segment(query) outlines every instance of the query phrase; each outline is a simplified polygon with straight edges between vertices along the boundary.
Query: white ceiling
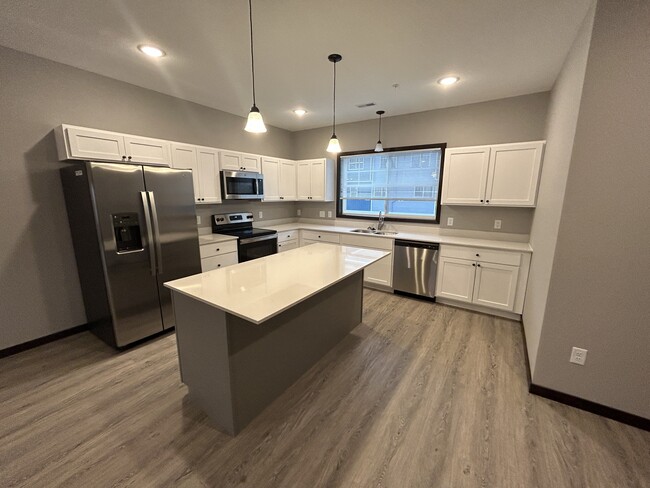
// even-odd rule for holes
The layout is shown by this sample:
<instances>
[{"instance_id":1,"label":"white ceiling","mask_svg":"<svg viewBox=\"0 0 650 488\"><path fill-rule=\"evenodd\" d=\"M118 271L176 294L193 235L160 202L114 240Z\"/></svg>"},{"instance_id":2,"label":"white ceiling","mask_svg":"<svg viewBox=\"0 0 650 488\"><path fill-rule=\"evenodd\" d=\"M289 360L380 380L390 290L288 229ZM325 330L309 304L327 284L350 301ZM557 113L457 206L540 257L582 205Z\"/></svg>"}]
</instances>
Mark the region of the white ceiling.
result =
<instances>
[{"instance_id":1,"label":"white ceiling","mask_svg":"<svg viewBox=\"0 0 650 488\"><path fill-rule=\"evenodd\" d=\"M266 123L294 131L331 124L332 64L326 58L331 53L342 53L343 61L337 65L337 123L374 119L376 110L383 109L390 116L550 90L591 0L253 0L257 101ZM247 114L251 104L248 4L247 0L0 0L0 44L76 67L243 116ZM162 59L146 58L135 49L141 43L154 43L169 53ZM459 74L462 82L446 89L434 83L445 74ZM300 120L291 111L298 106L310 111ZM354 105L375 101L376 107L359 109Z\"/></svg>"}]
</instances>

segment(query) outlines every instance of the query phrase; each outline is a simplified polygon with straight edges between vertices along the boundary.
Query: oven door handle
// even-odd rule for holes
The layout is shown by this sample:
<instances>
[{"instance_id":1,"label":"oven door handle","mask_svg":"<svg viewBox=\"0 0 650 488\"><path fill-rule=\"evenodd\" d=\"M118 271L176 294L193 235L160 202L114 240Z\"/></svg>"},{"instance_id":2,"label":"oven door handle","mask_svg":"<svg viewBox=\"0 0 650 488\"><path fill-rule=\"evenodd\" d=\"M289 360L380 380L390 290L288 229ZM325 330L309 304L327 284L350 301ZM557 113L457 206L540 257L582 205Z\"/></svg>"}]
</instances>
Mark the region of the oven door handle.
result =
<instances>
[{"instance_id":1,"label":"oven door handle","mask_svg":"<svg viewBox=\"0 0 650 488\"><path fill-rule=\"evenodd\" d=\"M268 235L262 236L243 239L240 239L239 242L240 245L243 245L256 242L274 239L277 239L277 234L271 234L273 235Z\"/></svg>"}]
</instances>

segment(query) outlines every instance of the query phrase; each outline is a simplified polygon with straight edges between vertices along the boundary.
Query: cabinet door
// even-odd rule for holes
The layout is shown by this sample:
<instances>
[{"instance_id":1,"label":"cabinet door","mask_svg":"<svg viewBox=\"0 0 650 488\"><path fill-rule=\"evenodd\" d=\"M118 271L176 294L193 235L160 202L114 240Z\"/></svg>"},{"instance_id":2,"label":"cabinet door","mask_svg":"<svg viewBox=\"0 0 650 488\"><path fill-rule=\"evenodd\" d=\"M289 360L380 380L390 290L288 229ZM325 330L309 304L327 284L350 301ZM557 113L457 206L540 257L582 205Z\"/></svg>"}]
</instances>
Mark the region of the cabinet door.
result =
<instances>
[{"instance_id":1,"label":"cabinet door","mask_svg":"<svg viewBox=\"0 0 650 488\"><path fill-rule=\"evenodd\" d=\"M278 244L278 253L287 251L289 250L298 248L298 241L297 239L294 239L286 241L279 243Z\"/></svg>"},{"instance_id":2,"label":"cabinet door","mask_svg":"<svg viewBox=\"0 0 650 488\"><path fill-rule=\"evenodd\" d=\"M106 161L122 161L126 159L126 151L124 143L124 137L119 134L110 132L83 128L69 127L65 130L70 152L71 158L76 159Z\"/></svg>"},{"instance_id":3,"label":"cabinet door","mask_svg":"<svg viewBox=\"0 0 650 488\"><path fill-rule=\"evenodd\" d=\"M183 144L171 143L171 160L173 168L184 169L188 169L192 170L195 203L201 203L201 193L199 179L199 169L197 161L197 152L195 147L193 146Z\"/></svg>"},{"instance_id":4,"label":"cabinet door","mask_svg":"<svg viewBox=\"0 0 650 488\"><path fill-rule=\"evenodd\" d=\"M293 201L297 200L296 179L296 164L294 161L286 160L280 160L279 192L281 201Z\"/></svg>"},{"instance_id":5,"label":"cabinet door","mask_svg":"<svg viewBox=\"0 0 650 488\"><path fill-rule=\"evenodd\" d=\"M488 307L511 311L513 310L514 305L519 267L498 264L479 262L476 266L476 276L473 295L473 303Z\"/></svg>"},{"instance_id":6,"label":"cabinet door","mask_svg":"<svg viewBox=\"0 0 650 488\"><path fill-rule=\"evenodd\" d=\"M221 203L221 187L219 171L218 151L214 149L199 147L196 149L197 153L201 203L209 204Z\"/></svg>"},{"instance_id":7,"label":"cabinet door","mask_svg":"<svg viewBox=\"0 0 650 488\"><path fill-rule=\"evenodd\" d=\"M250 171L259 172L261 171L261 157L256 155L246 154L242 154L242 165L246 171Z\"/></svg>"},{"instance_id":8,"label":"cabinet door","mask_svg":"<svg viewBox=\"0 0 650 488\"><path fill-rule=\"evenodd\" d=\"M389 287L392 286L392 260L390 255L389 255L364 268L364 282L368 283L381 285Z\"/></svg>"},{"instance_id":9,"label":"cabinet door","mask_svg":"<svg viewBox=\"0 0 650 488\"><path fill-rule=\"evenodd\" d=\"M297 163L297 175L296 179L297 195L297 200L311 200L311 165L309 161L301 161Z\"/></svg>"},{"instance_id":10,"label":"cabinet door","mask_svg":"<svg viewBox=\"0 0 650 488\"><path fill-rule=\"evenodd\" d=\"M242 162L241 154L236 152L221 151L219 154L220 168L222 170L230 170L239 171L243 167Z\"/></svg>"},{"instance_id":11,"label":"cabinet door","mask_svg":"<svg viewBox=\"0 0 650 488\"><path fill-rule=\"evenodd\" d=\"M440 257L438 267L436 292L436 296L444 297L465 302L471 302L475 279L476 262L454 258Z\"/></svg>"},{"instance_id":12,"label":"cabinet door","mask_svg":"<svg viewBox=\"0 0 650 488\"><path fill-rule=\"evenodd\" d=\"M204 272L232 265L238 263L238 256L236 251L231 253L221 254L207 258L201 259L201 264L202 272Z\"/></svg>"},{"instance_id":13,"label":"cabinet door","mask_svg":"<svg viewBox=\"0 0 650 488\"><path fill-rule=\"evenodd\" d=\"M539 142L528 143L506 144L491 147L490 165L486 195L486 202L491 205L514 206L535 206L544 142Z\"/></svg>"},{"instance_id":14,"label":"cabinet door","mask_svg":"<svg viewBox=\"0 0 650 488\"><path fill-rule=\"evenodd\" d=\"M277 159L262 157L262 172L264 176L264 201L275 201L280 200L280 161Z\"/></svg>"},{"instance_id":15,"label":"cabinet door","mask_svg":"<svg viewBox=\"0 0 650 488\"><path fill-rule=\"evenodd\" d=\"M326 188L325 167L325 160L315 160L310 162L311 195L311 200L318 201L325 201Z\"/></svg>"},{"instance_id":16,"label":"cabinet door","mask_svg":"<svg viewBox=\"0 0 650 488\"><path fill-rule=\"evenodd\" d=\"M170 154L170 143L167 141L142 137L124 136L125 145L128 161L156 165L162 165L169 166L171 161Z\"/></svg>"},{"instance_id":17,"label":"cabinet door","mask_svg":"<svg viewBox=\"0 0 650 488\"><path fill-rule=\"evenodd\" d=\"M478 147L456 148L446 149L445 154L442 196L441 203L448 205L458 204L467 205L484 205L485 193L488 171L490 150L490 146L476 146Z\"/></svg>"}]
</instances>

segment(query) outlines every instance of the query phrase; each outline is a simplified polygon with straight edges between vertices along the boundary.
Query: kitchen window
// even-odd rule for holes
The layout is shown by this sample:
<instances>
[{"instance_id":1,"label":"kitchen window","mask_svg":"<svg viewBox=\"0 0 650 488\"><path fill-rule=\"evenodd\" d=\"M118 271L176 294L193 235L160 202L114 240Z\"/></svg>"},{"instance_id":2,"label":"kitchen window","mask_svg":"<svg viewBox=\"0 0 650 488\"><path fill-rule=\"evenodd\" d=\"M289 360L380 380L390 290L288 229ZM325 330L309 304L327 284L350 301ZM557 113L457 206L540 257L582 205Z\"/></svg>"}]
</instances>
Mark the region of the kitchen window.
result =
<instances>
[{"instance_id":1,"label":"kitchen window","mask_svg":"<svg viewBox=\"0 0 650 488\"><path fill-rule=\"evenodd\" d=\"M380 153L368 151L340 153L338 157L338 186L337 217L363 218L376 219L380 211L384 213L387 220L439 223L440 205L439 197L441 188L443 160L446 143L421 146L387 149Z\"/></svg>"}]
</instances>

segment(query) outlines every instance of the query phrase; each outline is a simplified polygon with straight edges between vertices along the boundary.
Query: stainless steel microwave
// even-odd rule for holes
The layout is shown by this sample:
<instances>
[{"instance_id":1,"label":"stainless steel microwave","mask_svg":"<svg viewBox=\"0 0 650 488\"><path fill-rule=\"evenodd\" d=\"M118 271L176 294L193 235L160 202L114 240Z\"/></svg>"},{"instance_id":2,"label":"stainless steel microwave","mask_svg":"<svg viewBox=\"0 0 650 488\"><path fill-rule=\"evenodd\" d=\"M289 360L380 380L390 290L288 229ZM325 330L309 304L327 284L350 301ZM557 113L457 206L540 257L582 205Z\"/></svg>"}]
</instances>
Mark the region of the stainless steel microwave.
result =
<instances>
[{"instance_id":1,"label":"stainless steel microwave","mask_svg":"<svg viewBox=\"0 0 650 488\"><path fill-rule=\"evenodd\" d=\"M232 199L263 199L264 195L263 174L255 172L239 171L233 171L225 170L221 172L221 186L222 198L227 200Z\"/></svg>"}]
</instances>

